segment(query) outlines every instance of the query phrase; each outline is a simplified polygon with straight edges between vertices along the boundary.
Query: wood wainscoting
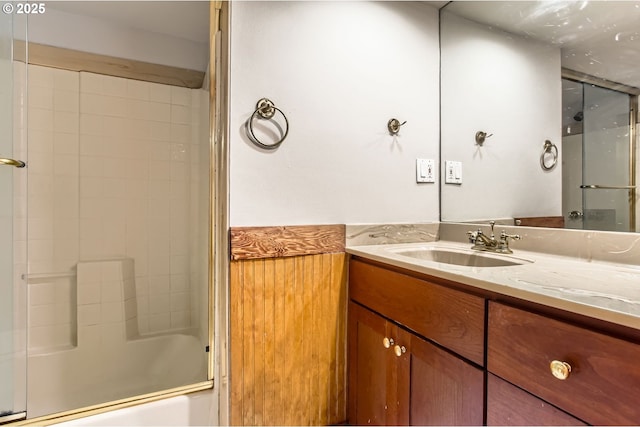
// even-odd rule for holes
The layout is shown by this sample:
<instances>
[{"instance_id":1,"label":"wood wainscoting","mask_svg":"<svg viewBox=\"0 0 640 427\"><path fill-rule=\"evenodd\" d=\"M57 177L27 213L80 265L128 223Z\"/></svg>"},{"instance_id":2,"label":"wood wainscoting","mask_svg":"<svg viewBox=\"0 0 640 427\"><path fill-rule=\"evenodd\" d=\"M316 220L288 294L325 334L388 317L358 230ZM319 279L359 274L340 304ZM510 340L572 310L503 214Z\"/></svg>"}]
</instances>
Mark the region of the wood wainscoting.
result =
<instances>
[{"instance_id":1,"label":"wood wainscoting","mask_svg":"<svg viewBox=\"0 0 640 427\"><path fill-rule=\"evenodd\" d=\"M265 227L260 233L252 227L252 235L267 240L260 242L247 242L247 229L231 229L231 242L244 242L240 251L232 249L235 258L230 264L230 354L231 412L230 421L232 425L323 425L343 423L346 419L346 355L347 267L344 249L344 232L335 234L336 226L295 227L297 233L287 233L288 227ZM291 237L285 247L315 247L311 254L301 256L295 251L279 250L276 257L268 250L260 256L257 250L247 254L246 247L265 248L275 235L282 237L283 233ZM334 235L335 239L327 239L328 234Z\"/></svg>"}]
</instances>

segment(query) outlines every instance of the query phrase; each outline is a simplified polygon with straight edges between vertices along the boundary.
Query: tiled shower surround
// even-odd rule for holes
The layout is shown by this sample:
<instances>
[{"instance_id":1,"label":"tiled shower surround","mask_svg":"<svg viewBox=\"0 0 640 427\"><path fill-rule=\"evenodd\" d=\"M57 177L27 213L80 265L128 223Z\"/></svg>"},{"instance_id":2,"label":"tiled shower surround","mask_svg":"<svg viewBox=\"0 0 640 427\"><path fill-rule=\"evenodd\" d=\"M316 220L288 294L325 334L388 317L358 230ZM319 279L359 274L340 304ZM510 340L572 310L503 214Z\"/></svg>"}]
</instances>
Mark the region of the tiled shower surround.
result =
<instances>
[{"instance_id":1,"label":"tiled shower surround","mask_svg":"<svg viewBox=\"0 0 640 427\"><path fill-rule=\"evenodd\" d=\"M78 283L78 263L108 270L113 261L131 260L135 290L128 303L130 308L134 302L137 324L134 328L130 316L128 331L145 335L198 327L205 293L199 295L207 285L207 242L209 158L208 141L208 92L82 72L75 72L30 65L28 71L28 231L30 348L36 352L78 345L78 321L99 323L115 316L116 304L104 304L105 298L126 291L107 288L124 285L125 277L102 282L92 295L87 294L90 284Z\"/></svg>"}]
</instances>

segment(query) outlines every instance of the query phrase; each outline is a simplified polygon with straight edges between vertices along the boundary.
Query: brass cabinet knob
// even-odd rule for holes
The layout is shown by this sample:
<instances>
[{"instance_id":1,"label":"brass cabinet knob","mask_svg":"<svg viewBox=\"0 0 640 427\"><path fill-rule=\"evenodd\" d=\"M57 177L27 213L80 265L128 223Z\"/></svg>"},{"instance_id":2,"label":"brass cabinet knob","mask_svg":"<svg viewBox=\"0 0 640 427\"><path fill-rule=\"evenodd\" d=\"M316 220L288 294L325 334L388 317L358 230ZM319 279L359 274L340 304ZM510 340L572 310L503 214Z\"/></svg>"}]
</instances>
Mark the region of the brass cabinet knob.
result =
<instances>
[{"instance_id":1,"label":"brass cabinet knob","mask_svg":"<svg viewBox=\"0 0 640 427\"><path fill-rule=\"evenodd\" d=\"M571 367L569 363L557 360L553 360L550 364L550 369L553 376L558 379L562 380L566 380L569 376L571 372Z\"/></svg>"},{"instance_id":2,"label":"brass cabinet knob","mask_svg":"<svg viewBox=\"0 0 640 427\"><path fill-rule=\"evenodd\" d=\"M383 346L388 349L389 348L394 344L394 340L391 338L385 337L383 340Z\"/></svg>"},{"instance_id":3,"label":"brass cabinet knob","mask_svg":"<svg viewBox=\"0 0 640 427\"><path fill-rule=\"evenodd\" d=\"M402 356L402 354L406 353L406 348L403 346L396 345L394 348L395 354L398 357Z\"/></svg>"}]
</instances>

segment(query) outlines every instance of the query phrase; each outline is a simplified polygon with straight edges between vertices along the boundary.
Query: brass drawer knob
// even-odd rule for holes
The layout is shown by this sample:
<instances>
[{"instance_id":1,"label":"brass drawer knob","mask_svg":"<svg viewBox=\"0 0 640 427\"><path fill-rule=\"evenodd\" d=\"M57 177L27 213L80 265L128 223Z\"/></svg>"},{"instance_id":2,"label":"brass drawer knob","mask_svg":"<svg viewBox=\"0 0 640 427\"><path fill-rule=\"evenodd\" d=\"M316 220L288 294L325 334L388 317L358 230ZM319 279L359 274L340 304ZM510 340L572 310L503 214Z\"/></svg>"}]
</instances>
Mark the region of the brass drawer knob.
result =
<instances>
[{"instance_id":1,"label":"brass drawer knob","mask_svg":"<svg viewBox=\"0 0 640 427\"><path fill-rule=\"evenodd\" d=\"M558 379L562 380L566 380L569 376L571 372L571 367L569 363L557 360L553 360L550 364L550 368L552 375Z\"/></svg>"},{"instance_id":2,"label":"brass drawer knob","mask_svg":"<svg viewBox=\"0 0 640 427\"><path fill-rule=\"evenodd\" d=\"M394 347L395 355L398 357L402 356L402 354L406 353L406 349L405 346L401 346L397 345Z\"/></svg>"},{"instance_id":3,"label":"brass drawer knob","mask_svg":"<svg viewBox=\"0 0 640 427\"><path fill-rule=\"evenodd\" d=\"M394 340L391 338L385 337L383 340L383 346L388 349L389 348L394 344Z\"/></svg>"}]
</instances>

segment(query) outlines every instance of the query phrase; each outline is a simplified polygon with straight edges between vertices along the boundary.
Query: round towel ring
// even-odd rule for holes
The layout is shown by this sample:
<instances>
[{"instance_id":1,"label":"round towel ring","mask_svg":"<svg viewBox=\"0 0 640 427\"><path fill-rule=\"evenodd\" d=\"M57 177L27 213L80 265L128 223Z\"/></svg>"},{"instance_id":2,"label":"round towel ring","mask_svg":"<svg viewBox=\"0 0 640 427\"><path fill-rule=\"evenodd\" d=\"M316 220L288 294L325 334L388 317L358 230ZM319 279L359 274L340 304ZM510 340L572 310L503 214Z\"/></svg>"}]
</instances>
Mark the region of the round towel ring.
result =
<instances>
[{"instance_id":1,"label":"round towel ring","mask_svg":"<svg viewBox=\"0 0 640 427\"><path fill-rule=\"evenodd\" d=\"M262 148L270 150L274 149L280 146L287 136L289 131L289 125L288 120L284 113L279 108L275 107L273 102L266 98L261 98L256 105L256 109L248 120L247 125L250 139L257 145ZM284 119L285 123L285 131L281 138L276 142L271 144L267 144L260 141L256 136L253 129L253 122L258 116L263 119L270 119L275 116L276 112L280 113Z\"/></svg>"},{"instance_id":2,"label":"round towel ring","mask_svg":"<svg viewBox=\"0 0 640 427\"><path fill-rule=\"evenodd\" d=\"M556 166L558 158L558 151L557 146L550 141L546 140L543 147L543 151L540 157L540 163L543 170L548 171L552 169ZM545 155L548 153L552 155L550 162L547 162Z\"/></svg>"}]
</instances>

